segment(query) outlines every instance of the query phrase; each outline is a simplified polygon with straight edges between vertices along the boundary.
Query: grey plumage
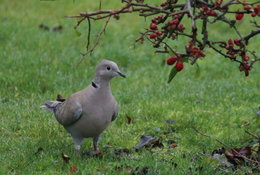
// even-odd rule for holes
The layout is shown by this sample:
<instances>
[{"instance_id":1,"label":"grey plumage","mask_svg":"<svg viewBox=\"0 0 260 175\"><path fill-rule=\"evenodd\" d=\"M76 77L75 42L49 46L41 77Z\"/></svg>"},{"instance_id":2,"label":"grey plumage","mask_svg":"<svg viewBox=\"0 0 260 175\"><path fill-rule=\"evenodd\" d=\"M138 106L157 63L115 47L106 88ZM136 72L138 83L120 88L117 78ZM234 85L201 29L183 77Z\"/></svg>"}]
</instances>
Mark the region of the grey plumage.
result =
<instances>
[{"instance_id":1,"label":"grey plumage","mask_svg":"<svg viewBox=\"0 0 260 175\"><path fill-rule=\"evenodd\" d=\"M96 67L96 73L91 85L84 89L69 96L65 101L48 101L40 108L42 108L53 113L60 124L70 133L74 140L76 146L76 150L80 151L80 145L84 138L93 138L94 149L93 153L98 153L98 139L100 134L106 129L110 122L116 119L118 115L118 105L114 97L111 92L109 82L113 77L118 76L125 77L125 75L120 72L117 64L111 61L106 60L102 60L100 64Z\"/></svg>"}]
</instances>

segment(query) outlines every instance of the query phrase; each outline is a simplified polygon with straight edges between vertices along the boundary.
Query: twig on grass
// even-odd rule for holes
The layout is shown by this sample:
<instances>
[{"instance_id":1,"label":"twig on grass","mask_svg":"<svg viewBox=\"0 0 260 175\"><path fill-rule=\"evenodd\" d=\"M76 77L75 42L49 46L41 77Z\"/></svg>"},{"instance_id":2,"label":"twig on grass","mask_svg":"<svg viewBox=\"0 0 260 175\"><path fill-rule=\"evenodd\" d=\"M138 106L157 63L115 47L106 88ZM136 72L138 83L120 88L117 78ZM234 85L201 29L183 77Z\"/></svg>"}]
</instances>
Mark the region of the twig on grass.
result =
<instances>
[{"instance_id":1,"label":"twig on grass","mask_svg":"<svg viewBox=\"0 0 260 175\"><path fill-rule=\"evenodd\" d=\"M225 143L224 142L219 140L219 139L214 138L211 136L201 132L202 131L200 131L194 126L192 126L192 129L201 135L205 137L213 139L224 146L229 148L230 149L238 155L244 159L253 163L259 164L260 166L260 162L258 161L257 161L250 159L243 155L238 152L229 145Z\"/></svg>"}]
</instances>

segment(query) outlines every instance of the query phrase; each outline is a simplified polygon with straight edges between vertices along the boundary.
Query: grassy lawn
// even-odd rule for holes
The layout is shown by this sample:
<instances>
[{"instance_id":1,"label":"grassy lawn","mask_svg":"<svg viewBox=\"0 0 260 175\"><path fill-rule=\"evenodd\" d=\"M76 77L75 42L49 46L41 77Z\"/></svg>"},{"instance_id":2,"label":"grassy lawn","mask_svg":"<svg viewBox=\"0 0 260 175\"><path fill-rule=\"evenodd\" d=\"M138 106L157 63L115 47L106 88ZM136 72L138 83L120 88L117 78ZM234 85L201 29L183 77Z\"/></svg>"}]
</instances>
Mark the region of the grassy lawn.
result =
<instances>
[{"instance_id":1,"label":"grassy lawn","mask_svg":"<svg viewBox=\"0 0 260 175\"><path fill-rule=\"evenodd\" d=\"M138 32L149 25L149 20L145 21L136 15L126 16L121 16L120 21L112 20L100 44L92 55L85 57L83 62L79 66L75 66L81 58L80 53L85 51L87 25L83 24L78 30L83 34L78 36L73 28L77 21L62 17L66 15L75 15L82 11L93 10L97 9L99 1L76 0L74 4L72 0L54 1L36 1L26 0L18 1L0 0L0 141L0 174L70 174L70 166L77 166L79 174L122 174L141 173L146 166L149 174L243 174L249 170L245 166L234 172L231 168L222 168L218 162L210 158L212 151L223 146L214 140L201 136L193 130L191 126L196 126L200 131L220 140L233 147L242 147L250 144L252 137L244 132L247 130L260 136L259 122L260 118L255 115L260 103L260 63L256 64L249 77L245 78L243 73L239 72L238 65L209 51L206 58L199 61L200 74L196 74L196 67L185 64L184 71L175 77L172 83L166 84L170 67L161 65L163 59L169 55L155 54L149 43L135 44L134 40L138 37ZM115 78L111 83L113 93L120 105L120 115L101 136L100 147L104 155L99 157L79 157L75 152L73 142L69 134L59 125L51 114L38 108L44 101L54 99L58 93L66 97L72 93L83 89L91 82L96 65L104 58L117 62L122 72L127 75L127 79ZM138 143L141 135L147 135L160 138L165 148L144 149L135 152L132 148ZM225 32L229 26L213 27L211 31L216 38L228 35L232 38L232 33ZM58 25L63 25L63 30L59 32L43 31L39 27L40 23L52 28ZM102 26L103 21L92 23L92 43ZM114 149L128 148L133 152L128 155L115 156ZM112 2L106 0L103 4L104 8L119 7L120 3L116 1ZM82 146L85 151L92 149L91 140L87 138ZM258 35L251 44L250 48L257 49L260 44L260 39ZM71 157L69 164L64 162L61 156L62 152ZM168 147L170 139L176 141L178 147L172 148ZM183 47L186 43L180 39L175 47ZM126 116L130 116L133 121L132 125L127 123ZM165 123L169 119L174 119L176 123L170 124ZM44 149L40 153L35 154L40 147Z\"/></svg>"}]
</instances>

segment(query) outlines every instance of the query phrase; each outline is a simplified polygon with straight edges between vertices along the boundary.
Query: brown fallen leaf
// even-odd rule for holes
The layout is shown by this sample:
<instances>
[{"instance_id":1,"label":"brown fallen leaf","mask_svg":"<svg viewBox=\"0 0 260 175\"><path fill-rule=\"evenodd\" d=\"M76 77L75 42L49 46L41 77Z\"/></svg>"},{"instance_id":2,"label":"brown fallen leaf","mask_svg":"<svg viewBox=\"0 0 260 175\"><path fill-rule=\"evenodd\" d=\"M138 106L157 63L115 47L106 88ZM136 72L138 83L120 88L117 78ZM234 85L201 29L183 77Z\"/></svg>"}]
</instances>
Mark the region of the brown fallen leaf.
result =
<instances>
[{"instance_id":1,"label":"brown fallen leaf","mask_svg":"<svg viewBox=\"0 0 260 175\"><path fill-rule=\"evenodd\" d=\"M162 143L161 143L159 139L156 139L151 136L143 136L145 135L141 136L140 141L134 148L137 149L139 149L145 146L146 147L152 147L150 148L159 147L164 147Z\"/></svg>"},{"instance_id":2,"label":"brown fallen leaf","mask_svg":"<svg viewBox=\"0 0 260 175\"><path fill-rule=\"evenodd\" d=\"M64 163L69 163L69 162L71 158L67 155L62 152L62 155L61 153Z\"/></svg>"},{"instance_id":3,"label":"brown fallen leaf","mask_svg":"<svg viewBox=\"0 0 260 175\"><path fill-rule=\"evenodd\" d=\"M127 120L127 124L131 124L133 122L131 117L127 115L126 116Z\"/></svg>"}]
</instances>

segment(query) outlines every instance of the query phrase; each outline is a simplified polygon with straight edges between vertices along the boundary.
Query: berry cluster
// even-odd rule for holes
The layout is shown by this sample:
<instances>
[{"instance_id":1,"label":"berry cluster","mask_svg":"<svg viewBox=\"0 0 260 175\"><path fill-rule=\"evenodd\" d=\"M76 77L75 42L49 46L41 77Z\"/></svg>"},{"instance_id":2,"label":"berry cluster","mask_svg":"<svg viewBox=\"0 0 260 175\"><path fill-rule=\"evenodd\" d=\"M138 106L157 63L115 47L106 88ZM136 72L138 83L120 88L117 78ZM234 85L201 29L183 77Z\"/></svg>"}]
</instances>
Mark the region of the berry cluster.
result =
<instances>
[{"instance_id":1,"label":"berry cluster","mask_svg":"<svg viewBox=\"0 0 260 175\"><path fill-rule=\"evenodd\" d=\"M260 9L259 0L228 0L207 0L199 1L187 0L183 1L173 0L162 0L161 4L153 5L151 1L145 0L121 0L125 4L121 9L115 10L102 10L91 12L84 12L80 13L80 16L72 16L80 19L78 20L77 26L86 19L93 20L107 19L103 29L100 33L100 35L104 33L111 16L118 20L120 14L136 13L146 18L152 17L149 26L136 41L143 43L144 40L148 40L154 47L156 53L164 53L173 55L165 61L169 65L174 65L170 74L169 75L169 81L179 72L183 70L184 66L183 62L189 62L193 65L199 59L197 58L205 57L205 49L209 48L226 58L230 59L234 62L239 63L239 70L244 72L247 77L249 75L249 71L253 68L253 64L260 60L255 51L250 50L247 46L250 40L260 33L260 26L259 21L255 20L260 16ZM219 26L225 23L225 26L229 25L231 30L240 38L234 39L225 39L223 34L223 39L217 39L211 31L213 24L219 24ZM189 41L189 43L183 48L178 47L178 43L174 42L177 40L181 40L185 42ZM249 24L250 29L240 34L240 28ZM85 55L92 52L96 45L93 48L88 50ZM242 25L238 25L240 20L244 20ZM250 16L254 18L245 18L245 16ZM186 30L186 28L184 24L188 25ZM89 38L87 43L89 46Z\"/></svg>"},{"instance_id":2,"label":"berry cluster","mask_svg":"<svg viewBox=\"0 0 260 175\"><path fill-rule=\"evenodd\" d=\"M172 56L167 59L166 61L168 65L174 65L176 62L175 68L177 72L181 72L179 71L183 70L184 66L183 61L181 59L181 55L175 55L177 56Z\"/></svg>"}]
</instances>

